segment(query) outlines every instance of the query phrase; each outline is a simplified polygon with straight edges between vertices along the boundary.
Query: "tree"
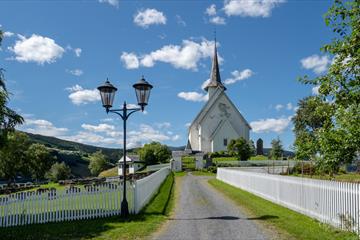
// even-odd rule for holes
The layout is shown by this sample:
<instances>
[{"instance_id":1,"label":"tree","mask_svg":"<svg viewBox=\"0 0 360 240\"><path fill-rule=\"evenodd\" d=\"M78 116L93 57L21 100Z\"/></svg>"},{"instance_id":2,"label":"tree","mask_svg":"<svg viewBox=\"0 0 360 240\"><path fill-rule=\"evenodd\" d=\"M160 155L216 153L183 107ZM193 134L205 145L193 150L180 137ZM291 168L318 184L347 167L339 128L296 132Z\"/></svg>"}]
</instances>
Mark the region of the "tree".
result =
<instances>
[{"instance_id":1,"label":"tree","mask_svg":"<svg viewBox=\"0 0 360 240\"><path fill-rule=\"evenodd\" d=\"M5 178L9 180L9 182L13 181L18 174L26 175L30 172L29 166L29 162L26 153L30 145L29 138L25 133L19 132L11 132L8 137L6 144L1 148L0 155L0 175Z\"/></svg>"},{"instance_id":2,"label":"tree","mask_svg":"<svg viewBox=\"0 0 360 240\"><path fill-rule=\"evenodd\" d=\"M331 117L333 114L333 105L317 96L311 96L303 99L299 101L298 106L296 113L292 119L294 126L295 139L294 146L297 158L300 159L310 159L314 160L316 155L320 153L319 139L318 138L319 129L323 127L326 123L331 122Z\"/></svg>"},{"instance_id":3,"label":"tree","mask_svg":"<svg viewBox=\"0 0 360 240\"><path fill-rule=\"evenodd\" d=\"M360 1L346 1L336 0L325 16L326 25L331 27L336 36L331 43L325 45L321 50L325 53L333 56L333 60L328 70L325 74L312 79L306 76L299 80L304 83L319 86L319 96L324 100L332 102L333 112L330 118L331 120L319 128L317 132L316 137L320 147L322 164L329 170L331 174L335 173L342 163L351 162L360 151L360 48Z\"/></svg>"},{"instance_id":4,"label":"tree","mask_svg":"<svg viewBox=\"0 0 360 240\"><path fill-rule=\"evenodd\" d=\"M283 149L281 141L279 137L277 139L273 139L271 143L272 147L270 153L271 159L280 159L282 157L283 153Z\"/></svg>"},{"instance_id":5,"label":"tree","mask_svg":"<svg viewBox=\"0 0 360 240\"><path fill-rule=\"evenodd\" d=\"M7 136L9 131L13 131L15 126L23 123L24 119L13 110L6 106L9 99L9 94L6 88L5 84L4 69L0 67L0 149L3 147L7 139ZM2 41L3 35L2 31L0 29L0 47Z\"/></svg>"},{"instance_id":6,"label":"tree","mask_svg":"<svg viewBox=\"0 0 360 240\"><path fill-rule=\"evenodd\" d=\"M167 146L163 145L158 142L152 142L148 144L146 144L139 150L140 159L146 162L147 165L149 165L168 162L171 156L171 152Z\"/></svg>"},{"instance_id":7,"label":"tree","mask_svg":"<svg viewBox=\"0 0 360 240\"><path fill-rule=\"evenodd\" d=\"M71 174L71 170L70 167L63 162L59 163L56 163L52 165L49 171L46 175L46 177L52 181L56 182L60 180L64 180L69 178Z\"/></svg>"},{"instance_id":8,"label":"tree","mask_svg":"<svg viewBox=\"0 0 360 240\"><path fill-rule=\"evenodd\" d=\"M90 156L90 160L89 169L92 175L98 175L104 170L105 170L108 164L108 160L107 160L105 155L101 152L103 151L97 151Z\"/></svg>"},{"instance_id":9,"label":"tree","mask_svg":"<svg viewBox=\"0 0 360 240\"><path fill-rule=\"evenodd\" d=\"M48 172L54 162L56 158L51 155L49 151L44 145L40 144L32 144L28 149L26 154L29 162L30 173L31 173L32 178L37 180L42 179L45 177L45 173Z\"/></svg>"},{"instance_id":10,"label":"tree","mask_svg":"<svg viewBox=\"0 0 360 240\"><path fill-rule=\"evenodd\" d=\"M245 138L240 137L240 138L231 140L227 147L229 153L237 156L238 160L247 160L251 157L252 153L252 149L249 142L244 139Z\"/></svg>"}]
</instances>

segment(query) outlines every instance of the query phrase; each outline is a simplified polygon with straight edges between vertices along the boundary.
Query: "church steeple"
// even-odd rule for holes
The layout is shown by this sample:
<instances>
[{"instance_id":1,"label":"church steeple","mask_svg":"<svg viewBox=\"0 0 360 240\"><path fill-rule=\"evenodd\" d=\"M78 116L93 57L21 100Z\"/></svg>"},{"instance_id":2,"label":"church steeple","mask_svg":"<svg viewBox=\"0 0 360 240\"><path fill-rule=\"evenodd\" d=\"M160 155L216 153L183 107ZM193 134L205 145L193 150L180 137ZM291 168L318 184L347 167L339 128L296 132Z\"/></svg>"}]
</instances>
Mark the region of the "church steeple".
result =
<instances>
[{"instance_id":1,"label":"church steeple","mask_svg":"<svg viewBox=\"0 0 360 240\"><path fill-rule=\"evenodd\" d=\"M211 95L209 90L211 89L215 89L218 87L223 88L221 89L226 90L226 87L222 84L221 79L219 68L218 58L217 53L216 38L215 36L214 54L212 64L211 74L210 77L210 81L204 90L209 92L210 96Z\"/></svg>"}]
</instances>

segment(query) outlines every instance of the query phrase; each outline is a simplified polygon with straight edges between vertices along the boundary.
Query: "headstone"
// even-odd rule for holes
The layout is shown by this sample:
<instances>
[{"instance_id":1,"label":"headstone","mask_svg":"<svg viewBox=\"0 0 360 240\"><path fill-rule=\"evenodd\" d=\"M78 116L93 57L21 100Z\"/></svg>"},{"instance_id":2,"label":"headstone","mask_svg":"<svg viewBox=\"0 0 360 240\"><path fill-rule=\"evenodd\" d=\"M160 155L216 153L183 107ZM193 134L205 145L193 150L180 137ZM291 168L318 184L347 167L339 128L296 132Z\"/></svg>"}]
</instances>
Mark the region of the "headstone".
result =
<instances>
[{"instance_id":1,"label":"headstone","mask_svg":"<svg viewBox=\"0 0 360 240\"><path fill-rule=\"evenodd\" d=\"M263 140L260 138L259 138L256 143L256 154L259 155L264 155L263 146Z\"/></svg>"}]
</instances>

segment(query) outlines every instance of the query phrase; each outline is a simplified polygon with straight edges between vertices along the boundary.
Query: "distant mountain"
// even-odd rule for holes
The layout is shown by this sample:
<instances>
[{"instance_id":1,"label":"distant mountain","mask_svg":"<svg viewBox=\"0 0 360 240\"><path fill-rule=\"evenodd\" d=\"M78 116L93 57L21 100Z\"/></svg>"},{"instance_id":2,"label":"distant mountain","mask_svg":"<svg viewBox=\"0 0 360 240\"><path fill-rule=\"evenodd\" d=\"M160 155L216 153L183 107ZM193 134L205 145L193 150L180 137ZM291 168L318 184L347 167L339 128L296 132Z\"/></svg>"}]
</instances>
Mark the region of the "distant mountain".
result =
<instances>
[{"instance_id":1,"label":"distant mountain","mask_svg":"<svg viewBox=\"0 0 360 240\"><path fill-rule=\"evenodd\" d=\"M290 151L284 150L283 155L285 157L293 157L295 156L294 152ZM271 148L263 148L264 154L265 156L269 156L269 154L271 150Z\"/></svg>"}]
</instances>

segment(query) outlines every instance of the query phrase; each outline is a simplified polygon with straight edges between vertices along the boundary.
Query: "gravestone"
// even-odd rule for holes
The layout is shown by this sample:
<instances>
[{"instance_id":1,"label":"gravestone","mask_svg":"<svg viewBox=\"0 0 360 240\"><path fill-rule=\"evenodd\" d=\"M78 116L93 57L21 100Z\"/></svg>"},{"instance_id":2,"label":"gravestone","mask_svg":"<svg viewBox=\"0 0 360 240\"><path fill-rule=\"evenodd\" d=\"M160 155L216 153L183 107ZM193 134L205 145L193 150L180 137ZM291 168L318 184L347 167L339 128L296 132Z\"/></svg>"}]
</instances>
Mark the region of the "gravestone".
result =
<instances>
[{"instance_id":1,"label":"gravestone","mask_svg":"<svg viewBox=\"0 0 360 240\"><path fill-rule=\"evenodd\" d=\"M257 155L264 155L263 146L263 140L260 138L259 138L256 143L256 151Z\"/></svg>"}]
</instances>

